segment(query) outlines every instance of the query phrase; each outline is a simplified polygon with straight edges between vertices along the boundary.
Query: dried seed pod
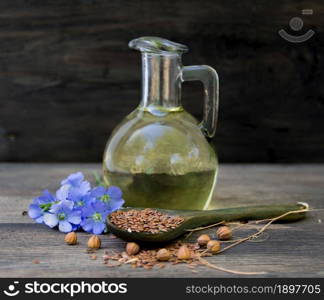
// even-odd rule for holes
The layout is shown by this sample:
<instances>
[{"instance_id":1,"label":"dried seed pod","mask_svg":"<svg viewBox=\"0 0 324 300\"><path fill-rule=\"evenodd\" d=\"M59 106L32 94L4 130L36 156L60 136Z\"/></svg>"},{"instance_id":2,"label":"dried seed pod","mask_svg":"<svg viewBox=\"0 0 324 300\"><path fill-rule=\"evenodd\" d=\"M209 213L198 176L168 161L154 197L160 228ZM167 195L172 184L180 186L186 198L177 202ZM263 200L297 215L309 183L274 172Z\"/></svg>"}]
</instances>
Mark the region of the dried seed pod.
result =
<instances>
[{"instance_id":1,"label":"dried seed pod","mask_svg":"<svg viewBox=\"0 0 324 300\"><path fill-rule=\"evenodd\" d=\"M201 246L206 246L207 244L211 239L209 236L210 235L204 234L202 235L200 235L197 240L198 244Z\"/></svg>"},{"instance_id":2,"label":"dried seed pod","mask_svg":"<svg viewBox=\"0 0 324 300\"><path fill-rule=\"evenodd\" d=\"M213 254L215 254L220 251L221 247L220 243L219 242L215 240L212 240L208 242L207 245L207 249Z\"/></svg>"},{"instance_id":3,"label":"dried seed pod","mask_svg":"<svg viewBox=\"0 0 324 300\"><path fill-rule=\"evenodd\" d=\"M137 254L140 250L140 249L139 245L133 242L129 242L131 243L127 243L126 248L126 253L129 255L133 255Z\"/></svg>"},{"instance_id":4,"label":"dried seed pod","mask_svg":"<svg viewBox=\"0 0 324 300\"><path fill-rule=\"evenodd\" d=\"M185 260L187 260L191 258L191 252L186 245L184 245L180 247L177 253L177 255L178 259Z\"/></svg>"},{"instance_id":5,"label":"dried seed pod","mask_svg":"<svg viewBox=\"0 0 324 300\"><path fill-rule=\"evenodd\" d=\"M168 249L163 248L161 249L157 252L156 257L159 261L168 261L170 259L171 255L170 251L166 250Z\"/></svg>"},{"instance_id":6,"label":"dried seed pod","mask_svg":"<svg viewBox=\"0 0 324 300\"><path fill-rule=\"evenodd\" d=\"M66 233L64 240L68 245L73 245L77 244L77 234L75 232L71 232L67 234Z\"/></svg>"},{"instance_id":7,"label":"dried seed pod","mask_svg":"<svg viewBox=\"0 0 324 300\"><path fill-rule=\"evenodd\" d=\"M87 244L89 248L98 249L101 247L101 239L96 235L92 235L89 239Z\"/></svg>"},{"instance_id":8,"label":"dried seed pod","mask_svg":"<svg viewBox=\"0 0 324 300\"><path fill-rule=\"evenodd\" d=\"M232 233L231 229L227 226L221 226L217 231L216 233L219 240L228 240L232 238Z\"/></svg>"}]
</instances>

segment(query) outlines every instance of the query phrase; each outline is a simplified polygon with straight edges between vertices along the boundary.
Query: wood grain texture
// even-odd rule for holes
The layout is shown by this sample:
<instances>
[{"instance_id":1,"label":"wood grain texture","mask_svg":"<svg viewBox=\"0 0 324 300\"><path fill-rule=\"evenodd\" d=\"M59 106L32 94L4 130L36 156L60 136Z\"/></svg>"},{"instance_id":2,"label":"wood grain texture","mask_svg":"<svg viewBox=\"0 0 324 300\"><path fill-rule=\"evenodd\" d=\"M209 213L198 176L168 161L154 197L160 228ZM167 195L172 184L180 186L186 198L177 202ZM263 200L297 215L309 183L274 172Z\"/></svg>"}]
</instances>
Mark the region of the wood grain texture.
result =
<instances>
[{"instance_id":1,"label":"wood grain texture","mask_svg":"<svg viewBox=\"0 0 324 300\"><path fill-rule=\"evenodd\" d=\"M196 277L233 277L233 275L202 267L197 268L198 273L194 273L184 264L154 270L132 269L129 265L111 269L103 265L102 256L106 249L123 250L126 243L107 234L102 237L103 248L98 251L96 260L92 260L86 252L87 233L79 233L79 244L75 246L68 246L63 243L64 235L57 231L34 223L28 217L21 214L27 207L31 200L35 196L44 188L54 191L62 178L73 171L83 171L90 180L92 171L100 170L99 164L0 164L0 277ZM301 222L284 224L274 224L258 241L245 243L226 252L208 259L211 262L223 267L246 271L266 271L265 277L324 277L324 251L323 226L324 214L323 209L309 213L309 217ZM211 207L246 205L304 201L309 203L314 208L324 208L324 165L222 165L218 182L216 194ZM261 225L255 225L235 232L236 237L244 236L258 229ZM193 242L197 237L198 233L194 233L188 240ZM214 230L206 230L205 232L215 236ZM40 264L35 264L32 260L39 260Z\"/></svg>"},{"instance_id":2,"label":"wood grain texture","mask_svg":"<svg viewBox=\"0 0 324 300\"><path fill-rule=\"evenodd\" d=\"M0 7L0 161L100 161L104 146L113 128L138 104L140 97L140 55L129 50L126 43L133 38L146 35L158 35L189 45L190 52L184 56L184 64L209 64L219 72L221 88L219 128L214 142L222 162L324 162L324 138L323 134L324 92L323 80L324 58L324 5L321 0L299 1L281 1L274 5L268 1L224 1L172 0L156 1L86 0L52 1L2 0ZM311 8L315 11L313 16L303 16L305 31L311 28L316 31L315 37L303 44L289 44L278 36L277 31L282 28L288 29L288 22L292 16L299 16L302 8ZM200 83L185 83L183 90L183 102L185 107L200 120L202 110L202 89Z\"/></svg>"}]
</instances>

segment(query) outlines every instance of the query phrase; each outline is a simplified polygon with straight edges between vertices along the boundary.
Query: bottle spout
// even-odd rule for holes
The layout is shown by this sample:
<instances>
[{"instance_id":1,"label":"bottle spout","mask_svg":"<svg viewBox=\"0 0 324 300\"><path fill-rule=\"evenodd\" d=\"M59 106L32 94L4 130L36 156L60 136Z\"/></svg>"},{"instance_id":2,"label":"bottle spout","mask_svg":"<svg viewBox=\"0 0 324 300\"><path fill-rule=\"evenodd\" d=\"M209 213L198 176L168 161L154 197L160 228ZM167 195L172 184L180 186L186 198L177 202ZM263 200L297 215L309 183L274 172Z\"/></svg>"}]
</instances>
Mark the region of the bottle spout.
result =
<instances>
[{"instance_id":1,"label":"bottle spout","mask_svg":"<svg viewBox=\"0 0 324 300\"><path fill-rule=\"evenodd\" d=\"M129 42L129 47L141 51L142 57L142 99L140 107L141 107L148 111L156 111L156 107L162 110L172 111L181 107L180 97L181 95L181 71L182 67L181 60L181 54L188 50L186 46L158 37L140 37Z\"/></svg>"},{"instance_id":2,"label":"bottle spout","mask_svg":"<svg viewBox=\"0 0 324 300\"><path fill-rule=\"evenodd\" d=\"M138 50L142 52L164 55L176 54L180 54L184 53L188 51L188 47L182 44L177 43L163 38L157 37L141 37L131 40L128 44L130 48Z\"/></svg>"}]
</instances>

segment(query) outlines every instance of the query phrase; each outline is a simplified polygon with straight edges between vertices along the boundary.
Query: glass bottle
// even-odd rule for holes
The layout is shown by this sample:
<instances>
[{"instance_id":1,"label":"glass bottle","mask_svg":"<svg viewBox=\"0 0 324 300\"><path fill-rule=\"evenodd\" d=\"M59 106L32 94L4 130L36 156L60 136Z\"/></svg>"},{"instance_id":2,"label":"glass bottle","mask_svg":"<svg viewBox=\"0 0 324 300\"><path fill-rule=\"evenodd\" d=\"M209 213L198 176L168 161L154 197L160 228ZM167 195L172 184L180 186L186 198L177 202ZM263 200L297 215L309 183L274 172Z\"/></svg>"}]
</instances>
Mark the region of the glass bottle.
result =
<instances>
[{"instance_id":1,"label":"glass bottle","mask_svg":"<svg viewBox=\"0 0 324 300\"><path fill-rule=\"evenodd\" d=\"M142 98L139 106L122 121L112 133L107 143L103 160L103 167L104 179L107 184L119 186L122 190L127 206L173 209L206 209L212 197L216 182L218 163L216 153L206 139L214 136L218 111L218 77L216 72L213 68L204 65L194 66L182 66L181 55L188 50L186 46L156 37L144 37L133 40L129 43L129 47L142 51ZM181 106L181 87L182 81L200 80L204 86L204 98L203 121L200 123Z\"/></svg>"}]
</instances>

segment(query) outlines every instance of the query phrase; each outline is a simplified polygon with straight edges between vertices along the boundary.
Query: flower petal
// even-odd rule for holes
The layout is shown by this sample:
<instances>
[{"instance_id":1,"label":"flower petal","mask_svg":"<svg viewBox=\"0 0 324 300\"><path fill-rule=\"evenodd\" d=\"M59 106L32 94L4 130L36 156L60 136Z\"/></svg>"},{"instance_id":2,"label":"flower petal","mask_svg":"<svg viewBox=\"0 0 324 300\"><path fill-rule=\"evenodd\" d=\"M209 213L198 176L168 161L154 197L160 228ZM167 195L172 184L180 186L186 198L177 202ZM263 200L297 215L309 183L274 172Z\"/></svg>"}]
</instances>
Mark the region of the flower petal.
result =
<instances>
[{"instance_id":1,"label":"flower petal","mask_svg":"<svg viewBox=\"0 0 324 300\"><path fill-rule=\"evenodd\" d=\"M125 201L122 199L112 199L108 202L107 207L110 213L121 208Z\"/></svg>"},{"instance_id":2,"label":"flower petal","mask_svg":"<svg viewBox=\"0 0 324 300\"><path fill-rule=\"evenodd\" d=\"M81 225L83 229L87 232L92 232L93 227L94 225L94 221L91 219L87 219L83 221Z\"/></svg>"},{"instance_id":3,"label":"flower petal","mask_svg":"<svg viewBox=\"0 0 324 300\"><path fill-rule=\"evenodd\" d=\"M83 197L89 193L90 189L90 183L86 181L84 181L79 185L81 186L75 186L77 187L71 186L69 190L69 194L68 199L74 201L78 201L79 199Z\"/></svg>"},{"instance_id":4,"label":"flower petal","mask_svg":"<svg viewBox=\"0 0 324 300\"><path fill-rule=\"evenodd\" d=\"M68 185L64 185L60 187L61 188L57 190L56 194L56 198L60 201L67 200L69 196L69 192L70 186Z\"/></svg>"},{"instance_id":5,"label":"flower petal","mask_svg":"<svg viewBox=\"0 0 324 300\"><path fill-rule=\"evenodd\" d=\"M54 204L53 204L50 209L49 212L54 213L58 213L62 208L62 201L59 202Z\"/></svg>"},{"instance_id":6,"label":"flower petal","mask_svg":"<svg viewBox=\"0 0 324 300\"><path fill-rule=\"evenodd\" d=\"M94 207L93 209L92 205L87 205L83 207L82 210L82 215L83 217L87 217L92 216L95 212Z\"/></svg>"},{"instance_id":7,"label":"flower petal","mask_svg":"<svg viewBox=\"0 0 324 300\"><path fill-rule=\"evenodd\" d=\"M102 220L106 220L106 219L109 213L110 215L111 212L107 210L101 213L102 219Z\"/></svg>"},{"instance_id":8,"label":"flower petal","mask_svg":"<svg viewBox=\"0 0 324 300\"><path fill-rule=\"evenodd\" d=\"M42 211L40 207L39 206L35 204L31 204L29 207L28 213L29 217L33 218L34 219L40 217L42 215Z\"/></svg>"},{"instance_id":9,"label":"flower petal","mask_svg":"<svg viewBox=\"0 0 324 300\"><path fill-rule=\"evenodd\" d=\"M120 188L116 186L110 186L108 189L107 193L110 197L111 198L121 198L122 196L122 192Z\"/></svg>"},{"instance_id":10,"label":"flower petal","mask_svg":"<svg viewBox=\"0 0 324 300\"><path fill-rule=\"evenodd\" d=\"M61 202L62 208L62 210L66 213L72 212L70 211L73 209L74 203L73 201L66 200Z\"/></svg>"},{"instance_id":11,"label":"flower petal","mask_svg":"<svg viewBox=\"0 0 324 300\"><path fill-rule=\"evenodd\" d=\"M78 186L80 185L84 178L84 175L80 172L76 172L71 174L65 179L61 182L61 185L65 185Z\"/></svg>"},{"instance_id":12,"label":"flower petal","mask_svg":"<svg viewBox=\"0 0 324 300\"><path fill-rule=\"evenodd\" d=\"M55 200L55 198L48 190L44 190L41 196L38 197L39 203L44 204L52 202L56 201Z\"/></svg>"},{"instance_id":13,"label":"flower petal","mask_svg":"<svg viewBox=\"0 0 324 300\"><path fill-rule=\"evenodd\" d=\"M85 204L83 205L87 205L91 203L93 198L92 198L90 193L88 193L83 197L81 198L83 199L79 199Z\"/></svg>"},{"instance_id":14,"label":"flower petal","mask_svg":"<svg viewBox=\"0 0 324 300\"><path fill-rule=\"evenodd\" d=\"M82 194L80 192L78 188L71 187L69 191L69 192L67 200L75 202L79 201L82 197Z\"/></svg>"},{"instance_id":15,"label":"flower petal","mask_svg":"<svg viewBox=\"0 0 324 300\"><path fill-rule=\"evenodd\" d=\"M80 224L81 222L81 211L75 211L71 213L70 213L67 218L68 222L75 224Z\"/></svg>"},{"instance_id":16,"label":"flower petal","mask_svg":"<svg viewBox=\"0 0 324 300\"><path fill-rule=\"evenodd\" d=\"M71 232L72 230L72 226L69 222L64 220L65 221L60 221L59 224L59 231L66 233L67 232Z\"/></svg>"},{"instance_id":17,"label":"flower petal","mask_svg":"<svg viewBox=\"0 0 324 300\"><path fill-rule=\"evenodd\" d=\"M106 191L105 187L101 186L94 188L91 190L91 196L96 198L99 197L100 197L104 195Z\"/></svg>"},{"instance_id":18,"label":"flower petal","mask_svg":"<svg viewBox=\"0 0 324 300\"><path fill-rule=\"evenodd\" d=\"M43 223L43 216L41 216L35 219L36 223L40 223L39 224Z\"/></svg>"},{"instance_id":19,"label":"flower petal","mask_svg":"<svg viewBox=\"0 0 324 300\"><path fill-rule=\"evenodd\" d=\"M92 205L96 213L97 212L102 212L106 210L107 210L107 204L102 202L102 201L97 200L93 202Z\"/></svg>"},{"instance_id":20,"label":"flower petal","mask_svg":"<svg viewBox=\"0 0 324 300\"><path fill-rule=\"evenodd\" d=\"M80 193L84 195L88 192L89 192L91 187L90 188L90 183L87 181L83 181L80 185L79 187Z\"/></svg>"},{"instance_id":21,"label":"flower petal","mask_svg":"<svg viewBox=\"0 0 324 300\"><path fill-rule=\"evenodd\" d=\"M93 233L96 234L100 234L104 231L105 227L105 224L101 222L95 222L93 228Z\"/></svg>"},{"instance_id":22,"label":"flower petal","mask_svg":"<svg viewBox=\"0 0 324 300\"><path fill-rule=\"evenodd\" d=\"M43 217L44 221L44 223L48 226L52 228L56 226L58 223L58 219L56 215L54 214L49 213L45 213Z\"/></svg>"}]
</instances>

